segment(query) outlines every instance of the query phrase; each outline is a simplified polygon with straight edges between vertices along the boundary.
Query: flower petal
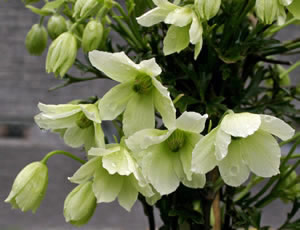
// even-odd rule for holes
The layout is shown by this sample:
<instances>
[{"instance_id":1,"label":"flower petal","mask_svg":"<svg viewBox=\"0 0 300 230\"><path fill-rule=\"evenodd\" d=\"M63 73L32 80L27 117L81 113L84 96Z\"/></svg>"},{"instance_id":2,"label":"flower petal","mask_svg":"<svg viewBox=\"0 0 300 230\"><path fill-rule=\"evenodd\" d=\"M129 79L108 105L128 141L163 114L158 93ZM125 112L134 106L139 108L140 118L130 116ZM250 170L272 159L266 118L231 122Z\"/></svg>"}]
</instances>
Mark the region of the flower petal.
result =
<instances>
[{"instance_id":1,"label":"flower petal","mask_svg":"<svg viewBox=\"0 0 300 230\"><path fill-rule=\"evenodd\" d=\"M153 92L155 108L161 114L164 125L169 129L171 129L175 128L176 118L176 110L173 103L169 93L168 89L161 84L158 80L154 79L152 81L155 88Z\"/></svg>"},{"instance_id":2,"label":"flower petal","mask_svg":"<svg viewBox=\"0 0 300 230\"><path fill-rule=\"evenodd\" d=\"M217 164L217 162L215 154L215 148L214 144L216 137L217 128L215 128L208 134L200 139L200 140L196 145L192 153L192 171L199 174L205 174L213 169Z\"/></svg>"},{"instance_id":3,"label":"flower petal","mask_svg":"<svg viewBox=\"0 0 300 230\"><path fill-rule=\"evenodd\" d=\"M117 174L111 175L104 169L104 168L100 167L96 170L93 185L93 191L97 199L98 204L99 203L104 202L111 202L115 200L121 190L121 189L123 185L124 177L121 176Z\"/></svg>"},{"instance_id":4,"label":"flower petal","mask_svg":"<svg viewBox=\"0 0 300 230\"><path fill-rule=\"evenodd\" d=\"M127 56L124 52L115 53L111 53L100 51L95 50L90 52L89 53L89 58L92 65L96 68L104 73L109 77L114 80L120 82L125 82L129 81L134 80L135 77L140 74L140 72L138 66L129 58Z\"/></svg>"},{"instance_id":5,"label":"flower petal","mask_svg":"<svg viewBox=\"0 0 300 230\"><path fill-rule=\"evenodd\" d=\"M39 102L38 107L40 110L42 112L49 115L49 116L54 115L58 115L57 118L61 118L70 116L80 111L80 107L79 105L67 104L51 105L47 105Z\"/></svg>"},{"instance_id":6,"label":"flower petal","mask_svg":"<svg viewBox=\"0 0 300 230\"><path fill-rule=\"evenodd\" d=\"M202 188L204 187L206 182L206 178L204 174L199 174L193 173L192 176L191 180L188 180L186 179L181 182L187 187L196 189L198 188Z\"/></svg>"},{"instance_id":7,"label":"flower petal","mask_svg":"<svg viewBox=\"0 0 300 230\"><path fill-rule=\"evenodd\" d=\"M177 6L176 5L171 3L167 0L153 0L153 3L157 6L161 8L173 10L177 8L179 7Z\"/></svg>"},{"instance_id":8,"label":"flower petal","mask_svg":"<svg viewBox=\"0 0 300 230\"><path fill-rule=\"evenodd\" d=\"M86 139L89 138L93 138L93 126L91 126L85 129L82 129L77 126L73 126L75 127L68 128L64 134L64 142L68 145L74 148L77 148L83 145L84 144Z\"/></svg>"},{"instance_id":9,"label":"flower petal","mask_svg":"<svg viewBox=\"0 0 300 230\"><path fill-rule=\"evenodd\" d=\"M189 34L189 30L190 26L189 25L182 27L178 27L173 25L172 24L168 30L167 34L163 41L164 45L163 49L164 55L168 55L172 54L176 52L178 53L184 49L189 45L189 39L190 41Z\"/></svg>"},{"instance_id":10,"label":"flower petal","mask_svg":"<svg viewBox=\"0 0 300 230\"><path fill-rule=\"evenodd\" d=\"M100 124L94 122L94 134L95 142L95 146L91 146L94 147L105 147L105 136L103 132L102 128Z\"/></svg>"},{"instance_id":11,"label":"flower petal","mask_svg":"<svg viewBox=\"0 0 300 230\"><path fill-rule=\"evenodd\" d=\"M290 126L286 123L280 119L277 118L273 116L267 115L260 115L261 119L261 125L259 129L270 133L278 137L283 140L287 140L293 137L295 132L295 130Z\"/></svg>"},{"instance_id":12,"label":"flower petal","mask_svg":"<svg viewBox=\"0 0 300 230\"><path fill-rule=\"evenodd\" d=\"M77 124L76 123L76 122L80 116L80 113L77 113L69 117L67 117L56 119L50 118L44 114L42 113L39 114L34 117L34 119L35 121L40 128L48 130L51 129L62 129L69 128Z\"/></svg>"},{"instance_id":13,"label":"flower petal","mask_svg":"<svg viewBox=\"0 0 300 230\"><path fill-rule=\"evenodd\" d=\"M201 40L195 45L194 55L194 59L195 61L198 57L202 49L203 43L203 39L201 36Z\"/></svg>"},{"instance_id":14,"label":"flower petal","mask_svg":"<svg viewBox=\"0 0 300 230\"><path fill-rule=\"evenodd\" d=\"M145 72L145 73L151 77L154 77L160 75L162 71L159 65L156 63L155 58L153 58L151 59L142 61L139 65L141 69L141 71Z\"/></svg>"},{"instance_id":15,"label":"flower petal","mask_svg":"<svg viewBox=\"0 0 300 230\"><path fill-rule=\"evenodd\" d=\"M132 179L132 177L125 177L124 180L123 185L119 194L118 197L119 204L129 212L136 201L138 196L138 192L137 190L131 181Z\"/></svg>"},{"instance_id":16,"label":"flower petal","mask_svg":"<svg viewBox=\"0 0 300 230\"><path fill-rule=\"evenodd\" d=\"M99 102L99 108L100 116L102 120L113 120L124 111L130 98L134 95L134 91L132 90L133 84L133 82L125 82L114 87L107 92Z\"/></svg>"},{"instance_id":17,"label":"flower petal","mask_svg":"<svg viewBox=\"0 0 300 230\"><path fill-rule=\"evenodd\" d=\"M85 115L88 119L93 121L97 123L101 123L101 121L98 108L96 104L83 104L81 105L80 106L80 107Z\"/></svg>"},{"instance_id":18,"label":"flower petal","mask_svg":"<svg viewBox=\"0 0 300 230\"><path fill-rule=\"evenodd\" d=\"M207 114L203 115L200 114L195 112L184 112L176 121L176 128L179 129L190 132L197 133L199 134L200 133L204 130L205 126L206 118L207 120L208 116Z\"/></svg>"},{"instance_id":19,"label":"flower petal","mask_svg":"<svg viewBox=\"0 0 300 230\"><path fill-rule=\"evenodd\" d=\"M242 153L242 157L251 170L257 175L263 177L270 177L279 173L280 159L281 155L280 152L280 148L278 144L273 136L263 131L258 130L255 134L250 136L245 139L240 139L240 146Z\"/></svg>"},{"instance_id":20,"label":"flower petal","mask_svg":"<svg viewBox=\"0 0 300 230\"><path fill-rule=\"evenodd\" d=\"M108 148L110 149L102 148L91 148L88 153L89 156L105 156L120 150L120 147L116 148Z\"/></svg>"},{"instance_id":21,"label":"flower petal","mask_svg":"<svg viewBox=\"0 0 300 230\"><path fill-rule=\"evenodd\" d=\"M178 8L169 13L164 21L167 24L171 24L179 27L183 27L191 23L193 14L191 13L193 12L191 8L185 7L180 7L182 8Z\"/></svg>"},{"instance_id":22,"label":"flower petal","mask_svg":"<svg viewBox=\"0 0 300 230\"><path fill-rule=\"evenodd\" d=\"M125 136L129 136L140 130L151 128L154 128L155 124L155 114L154 109L152 92L150 92L146 95L141 95L136 93L129 101L124 114L123 117L123 131L124 129Z\"/></svg>"},{"instance_id":23,"label":"flower petal","mask_svg":"<svg viewBox=\"0 0 300 230\"><path fill-rule=\"evenodd\" d=\"M216 133L215 147L215 151L216 159L219 161L223 159L227 155L228 151L228 147L231 142L231 136L223 131L221 128L218 128L217 135Z\"/></svg>"},{"instance_id":24,"label":"flower petal","mask_svg":"<svg viewBox=\"0 0 300 230\"><path fill-rule=\"evenodd\" d=\"M141 16L137 18L137 22L141 25L145 27L149 27L164 21L167 16L172 10L170 10L157 7L147 12Z\"/></svg>"},{"instance_id":25,"label":"flower petal","mask_svg":"<svg viewBox=\"0 0 300 230\"><path fill-rule=\"evenodd\" d=\"M197 16L194 14L192 19L192 23L189 31L190 41L191 43L195 45L201 41L202 39L203 29L202 25L199 20Z\"/></svg>"},{"instance_id":26,"label":"flower petal","mask_svg":"<svg viewBox=\"0 0 300 230\"><path fill-rule=\"evenodd\" d=\"M235 137L242 137L244 138L248 136L253 134L254 132L258 130L261 124L261 120L259 115L245 112L243 113L235 113L227 114L224 118L221 123L221 129L228 134Z\"/></svg>"},{"instance_id":27,"label":"flower petal","mask_svg":"<svg viewBox=\"0 0 300 230\"><path fill-rule=\"evenodd\" d=\"M239 186L246 181L249 176L250 172L249 168L248 167L244 162L241 155L242 155L244 148L243 150L241 146L239 140L233 140L229 146L229 151L226 157L221 161L218 164L219 169L221 176L226 184L236 187Z\"/></svg>"}]
</instances>

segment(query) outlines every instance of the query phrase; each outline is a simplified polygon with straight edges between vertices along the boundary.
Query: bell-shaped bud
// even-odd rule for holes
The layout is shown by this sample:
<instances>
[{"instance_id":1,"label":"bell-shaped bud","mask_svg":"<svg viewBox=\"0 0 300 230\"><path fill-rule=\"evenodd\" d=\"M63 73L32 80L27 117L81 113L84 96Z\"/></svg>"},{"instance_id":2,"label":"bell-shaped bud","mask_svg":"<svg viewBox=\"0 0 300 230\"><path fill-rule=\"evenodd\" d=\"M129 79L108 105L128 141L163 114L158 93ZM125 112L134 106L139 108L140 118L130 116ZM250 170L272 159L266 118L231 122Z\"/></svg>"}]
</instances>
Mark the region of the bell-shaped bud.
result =
<instances>
[{"instance_id":1,"label":"bell-shaped bud","mask_svg":"<svg viewBox=\"0 0 300 230\"><path fill-rule=\"evenodd\" d=\"M96 49L100 46L103 36L103 27L100 21L92 20L86 26L83 33L82 42L82 47L85 53L86 52L87 53L88 52Z\"/></svg>"},{"instance_id":2,"label":"bell-shaped bud","mask_svg":"<svg viewBox=\"0 0 300 230\"><path fill-rule=\"evenodd\" d=\"M60 15L53 15L48 21L47 27L49 36L53 40L59 36L61 34L67 31L67 25L66 21L64 17Z\"/></svg>"},{"instance_id":3,"label":"bell-shaped bud","mask_svg":"<svg viewBox=\"0 0 300 230\"><path fill-rule=\"evenodd\" d=\"M44 197L47 188L48 182L48 169L46 165L40 162L33 162L25 167L17 176L13 184L12 189L9 195L5 201L6 202L11 204L13 208L17 208L23 210L21 211L25 212L31 209L33 213L35 213Z\"/></svg>"},{"instance_id":4,"label":"bell-shaped bud","mask_svg":"<svg viewBox=\"0 0 300 230\"><path fill-rule=\"evenodd\" d=\"M200 17L206 20L208 20L215 16L218 12L220 8L221 4L221 0L196 0L195 3L200 15Z\"/></svg>"},{"instance_id":5,"label":"bell-shaped bud","mask_svg":"<svg viewBox=\"0 0 300 230\"><path fill-rule=\"evenodd\" d=\"M62 77L66 74L73 64L76 58L77 54L77 42L75 37L72 33L68 32L65 32L62 34L53 41L49 48L49 49L46 61L46 70L48 73L53 72L56 76L60 75Z\"/></svg>"},{"instance_id":6,"label":"bell-shaped bud","mask_svg":"<svg viewBox=\"0 0 300 230\"><path fill-rule=\"evenodd\" d=\"M47 32L44 26L38 24L34 24L28 33L26 37L25 44L28 51L31 55L41 55L46 48L47 46L47 38L48 40Z\"/></svg>"},{"instance_id":7,"label":"bell-shaped bud","mask_svg":"<svg viewBox=\"0 0 300 230\"><path fill-rule=\"evenodd\" d=\"M268 24L272 24L272 23L276 18L278 14L279 10L279 8L278 1L270 0L256 0L256 13L259 18L265 23Z\"/></svg>"},{"instance_id":8,"label":"bell-shaped bud","mask_svg":"<svg viewBox=\"0 0 300 230\"><path fill-rule=\"evenodd\" d=\"M98 0L77 0L74 7L74 12L73 17L78 18L85 18L92 15L93 14L99 10L101 6Z\"/></svg>"},{"instance_id":9,"label":"bell-shaped bud","mask_svg":"<svg viewBox=\"0 0 300 230\"><path fill-rule=\"evenodd\" d=\"M80 226L86 224L92 216L95 210L96 206L96 198L93 192L92 186L92 182L88 181L79 185L74 189L69 194L66 199L64 205L64 214L66 221L76 226Z\"/></svg>"}]
</instances>

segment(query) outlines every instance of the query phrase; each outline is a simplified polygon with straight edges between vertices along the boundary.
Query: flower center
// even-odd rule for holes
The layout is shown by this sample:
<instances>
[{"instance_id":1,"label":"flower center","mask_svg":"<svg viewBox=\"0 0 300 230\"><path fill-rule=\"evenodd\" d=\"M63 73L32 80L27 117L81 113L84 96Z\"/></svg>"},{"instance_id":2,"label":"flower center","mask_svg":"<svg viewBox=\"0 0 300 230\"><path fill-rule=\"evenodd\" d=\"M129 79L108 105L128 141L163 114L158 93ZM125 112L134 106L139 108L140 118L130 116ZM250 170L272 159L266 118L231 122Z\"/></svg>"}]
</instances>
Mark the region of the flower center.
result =
<instances>
[{"instance_id":1,"label":"flower center","mask_svg":"<svg viewBox=\"0 0 300 230\"><path fill-rule=\"evenodd\" d=\"M146 94L151 90L153 86L152 83L152 79L147 75L141 75L136 77L133 88L134 91L140 94Z\"/></svg>"},{"instance_id":2,"label":"flower center","mask_svg":"<svg viewBox=\"0 0 300 230\"><path fill-rule=\"evenodd\" d=\"M184 146L185 142L185 133L182 131L177 129L177 130L174 131L171 136L167 139L167 143L169 148L172 152L177 152Z\"/></svg>"},{"instance_id":3,"label":"flower center","mask_svg":"<svg viewBox=\"0 0 300 230\"><path fill-rule=\"evenodd\" d=\"M80 116L76 121L77 126L82 129L85 129L89 127L93 124L93 121L89 120L85 115L83 112L82 112Z\"/></svg>"}]
</instances>

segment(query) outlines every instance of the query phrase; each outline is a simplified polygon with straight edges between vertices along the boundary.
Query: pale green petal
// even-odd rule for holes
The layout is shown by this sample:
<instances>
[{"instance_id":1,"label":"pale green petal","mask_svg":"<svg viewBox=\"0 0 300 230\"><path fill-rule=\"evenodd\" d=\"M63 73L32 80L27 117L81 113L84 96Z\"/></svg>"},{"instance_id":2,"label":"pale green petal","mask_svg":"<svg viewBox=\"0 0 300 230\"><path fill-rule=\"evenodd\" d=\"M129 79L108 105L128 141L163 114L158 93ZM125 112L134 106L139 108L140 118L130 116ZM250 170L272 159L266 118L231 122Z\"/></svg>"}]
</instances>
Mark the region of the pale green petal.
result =
<instances>
[{"instance_id":1,"label":"pale green petal","mask_svg":"<svg viewBox=\"0 0 300 230\"><path fill-rule=\"evenodd\" d=\"M56 118L60 118L67 117L76 113L80 111L81 110L79 105L66 104L52 105L47 105L39 102L38 107L40 110L42 112L49 115L60 115Z\"/></svg>"},{"instance_id":2,"label":"pale green petal","mask_svg":"<svg viewBox=\"0 0 300 230\"><path fill-rule=\"evenodd\" d=\"M49 119L48 117L44 116L45 115L41 113L37 115L34 118L35 121L40 128L48 130L51 129L63 129L71 127L77 124L76 123L76 122L79 117L79 113L74 115L70 117L63 118L57 119Z\"/></svg>"},{"instance_id":3,"label":"pale green petal","mask_svg":"<svg viewBox=\"0 0 300 230\"><path fill-rule=\"evenodd\" d=\"M146 201L149 205L153 206L157 201L161 199L161 195L156 191L155 191L154 195L150 197L146 197Z\"/></svg>"},{"instance_id":4,"label":"pale green petal","mask_svg":"<svg viewBox=\"0 0 300 230\"><path fill-rule=\"evenodd\" d=\"M86 139L88 138L92 138L94 137L93 130L93 126L87 127L89 128L82 129L77 126L73 126L75 127L68 128L65 133L63 139L64 137L64 142L68 145L74 148L77 148L83 145L84 144Z\"/></svg>"},{"instance_id":5,"label":"pale green petal","mask_svg":"<svg viewBox=\"0 0 300 230\"><path fill-rule=\"evenodd\" d=\"M172 10L170 10L157 7L147 12L141 16L137 18L137 22L141 25L145 27L149 27L164 21L167 16Z\"/></svg>"},{"instance_id":6,"label":"pale green petal","mask_svg":"<svg viewBox=\"0 0 300 230\"><path fill-rule=\"evenodd\" d=\"M279 0L280 4L285 5L283 6L287 6L291 4L294 0ZM298 0L296 0L296 1L297 1Z\"/></svg>"},{"instance_id":7,"label":"pale green petal","mask_svg":"<svg viewBox=\"0 0 300 230\"><path fill-rule=\"evenodd\" d=\"M75 172L73 176L69 178L70 181L74 183L80 184L85 182L89 180L93 177L95 172L97 168L102 167L101 163L101 159L100 157L97 157L93 158L83 165Z\"/></svg>"},{"instance_id":8,"label":"pale green petal","mask_svg":"<svg viewBox=\"0 0 300 230\"><path fill-rule=\"evenodd\" d=\"M193 173L192 176L191 180L188 180L186 179L181 182L186 186L190 188L199 189L197 188L202 188L204 187L206 182L206 178L204 174L197 174Z\"/></svg>"},{"instance_id":9,"label":"pale green petal","mask_svg":"<svg viewBox=\"0 0 300 230\"><path fill-rule=\"evenodd\" d=\"M139 65L141 69L140 70L148 75L148 76L153 77L160 75L162 71L159 65L156 63L155 58L153 58L151 59L142 61Z\"/></svg>"},{"instance_id":10,"label":"pale green petal","mask_svg":"<svg viewBox=\"0 0 300 230\"><path fill-rule=\"evenodd\" d=\"M124 177L121 176L117 174L111 175L104 169L104 168L100 167L96 170L93 185L93 191L97 199L98 204L99 203L104 202L106 203L114 201L118 195L121 190L123 183Z\"/></svg>"},{"instance_id":11,"label":"pale green petal","mask_svg":"<svg viewBox=\"0 0 300 230\"><path fill-rule=\"evenodd\" d=\"M190 41L191 43L195 45L201 41L202 39L203 29L202 25L199 20L197 16L194 13L192 23L189 31Z\"/></svg>"},{"instance_id":12,"label":"pale green petal","mask_svg":"<svg viewBox=\"0 0 300 230\"><path fill-rule=\"evenodd\" d=\"M138 65L137 65L129 58L128 58L124 52L115 53L111 53L100 51L95 50L90 52L89 53L89 58L92 65L104 73L109 77L114 80L120 82L125 82L133 80L141 73L138 69Z\"/></svg>"},{"instance_id":13,"label":"pale green petal","mask_svg":"<svg viewBox=\"0 0 300 230\"><path fill-rule=\"evenodd\" d=\"M132 88L133 86L133 81L131 82L126 82L118 85L109 90L102 98L99 103L99 108L100 116L102 120L113 120L124 111L130 99L134 94L134 92Z\"/></svg>"},{"instance_id":14,"label":"pale green petal","mask_svg":"<svg viewBox=\"0 0 300 230\"><path fill-rule=\"evenodd\" d=\"M105 147L105 137L102 129L101 124L95 123L94 121L94 134L95 142L95 146L91 146L94 147Z\"/></svg>"},{"instance_id":15,"label":"pale green petal","mask_svg":"<svg viewBox=\"0 0 300 230\"><path fill-rule=\"evenodd\" d=\"M168 194L176 190L179 185L179 180L173 167L173 159L174 153L171 153L163 143L158 145L152 146L148 148L148 154L144 157L143 162L142 169L145 176L151 183L156 190L162 195Z\"/></svg>"},{"instance_id":16,"label":"pale green petal","mask_svg":"<svg viewBox=\"0 0 300 230\"><path fill-rule=\"evenodd\" d=\"M254 132L258 130L261 124L261 119L259 115L245 112L243 113L235 113L227 114L224 118L221 123L221 129L228 134L235 137L242 137L244 138L248 136L253 134Z\"/></svg>"},{"instance_id":17,"label":"pale green petal","mask_svg":"<svg viewBox=\"0 0 300 230\"><path fill-rule=\"evenodd\" d=\"M176 9L169 13L164 21L167 24L171 24L179 27L183 27L191 23L192 21L193 12L191 8L185 7L180 8Z\"/></svg>"},{"instance_id":18,"label":"pale green petal","mask_svg":"<svg viewBox=\"0 0 300 230\"><path fill-rule=\"evenodd\" d=\"M286 123L280 119L277 118L273 116L267 115L260 115L261 119L261 125L259 128L259 129L270 133L278 137L283 140L287 140L293 137L295 132L295 130L290 126Z\"/></svg>"},{"instance_id":19,"label":"pale green petal","mask_svg":"<svg viewBox=\"0 0 300 230\"><path fill-rule=\"evenodd\" d=\"M241 146L239 140L233 140L229 146L229 151L226 157L221 161L220 161L218 165L221 176L225 183L228 185L236 187L239 186L247 180L249 176L250 172L249 168L248 167L244 162L242 158L242 155L244 150Z\"/></svg>"},{"instance_id":20,"label":"pale green petal","mask_svg":"<svg viewBox=\"0 0 300 230\"><path fill-rule=\"evenodd\" d=\"M264 23L269 24L270 24L275 20L277 12L278 12L278 1L270 0L256 0L256 11L257 15Z\"/></svg>"},{"instance_id":21,"label":"pale green petal","mask_svg":"<svg viewBox=\"0 0 300 230\"><path fill-rule=\"evenodd\" d=\"M97 123L101 123L101 119L100 118L98 106L95 104L84 104L80 105L80 107L85 115L88 119L93 121Z\"/></svg>"},{"instance_id":22,"label":"pale green petal","mask_svg":"<svg viewBox=\"0 0 300 230\"><path fill-rule=\"evenodd\" d=\"M131 180L133 179L130 177L125 177L124 180L123 185L119 194L118 197L119 204L129 212L136 201L138 196L138 192Z\"/></svg>"},{"instance_id":23,"label":"pale green petal","mask_svg":"<svg viewBox=\"0 0 300 230\"><path fill-rule=\"evenodd\" d=\"M207 114L203 115L200 114L195 112L184 112L176 121L176 128L182 130L195 133L200 133L204 130L205 126L206 118L207 120L208 116Z\"/></svg>"},{"instance_id":24,"label":"pale green petal","mask_svg":"<svg viewBox=\"0 0 300 230\"><path fill-rule=\"evenodd\" d=\"M205 174L213 169L217 164L217 162L215 154L215 147L214 145L216 137L217 128L213 130L208 134L200 139L200 140L196 145L192 153L192 171L199 174Z\"/></svg>"},{"instance_id":25,"label":"pale green petal","mask_svg":"<svg viewBox=\"0 0 300 230\"><path fill-rule=\"evenodd\" d=\"M281 155L280 152L280 148L278 144L273 136L263 131L259 131L254 134L244 139L240 139L240 145L242 156L245 162L254 173L259 176L264 177L270 177L279 173L280 159Z\"/></svg>"},{"instance_id":26,"label":"pale green petal","mask_svg":"<svg viewBox=\"0 0 300 230\"><path fill-rule=\"evenodd\" d=\"M125 141L128 148L135 152L145 149L152 145L158 144L166 140L172 133L172 131L165 130L151 129L145 129L140 131L139 131L134 134L131 136Z\"/></svg>"},{"instance_id":27,"label":"pale green petal","mask_svg":"<svg viewBox=\"0 0 300 230\"><path fill-rule=\"evenodd\" d=\"M195 45L194 55L194 59L195 61L198 57L202 49L203 43L203 39L201 36L201 40Z\"/></svg>"},{"instance_id":28,"label":"pale green petal","mask_svg":"<svg viewBox=\"0 0 300 230\"><path fill-rule=\"evenodd\" d=\"M167 34L164 39L164 45L163 49L164 55L168 55L172 54L176 52L178 53L187 47L188 47L190 39L189 34L189 30L190 26L189 25L182 27L178 27L173 25L172 24L168 30Z\"/></svg>"},{"instance_id":29,"label":"pale green petal","mask_svg":"<svg viewBox=\"0 0 300 230\"><path fill-rule=\"evenodd\" d=\"M120 150L120 147L115 147L117 148L108 148L110 149L102 148L91 148L88 153L89 156L105 156Z\"/></svg>"},{"instance_id":30,"label":"pale green petal","mask_svg":"<svg viewBox=\"0 0 300 230\"><path fill-rule=\"evenodd\" d=\"M123 130L125 134L125 136L129 136L140 130L151 128L154 128L155 124L155 116L154 109L152 92L150 92L146 95L135 94L129 101L123 116Z\"/></svg>"},{"instance_id":31,"label":"pale green petal","mask_svg":"<svg viewBox=\"0 0 300 230\"><path fill-rule=\"evenodd\" d=\"M176 5L171 3L167 0L153 0L154 4L159 7L161 8L173 10L177 8L179 7L177 6Z\"/></svg>"},{"instance_id":32,"label":"pale green petal","mask_svg":"<svg viewBox=\"0 0 300 230\"><path fill-rule=\"evenodd\" d=\"M289 11L293 14L295 18L300 19L300 2L299 0L295 0L287 7Z\"/></svg>"},{"instance_id":33,"label":"pale green petal","mask_svg":"<svg viewBox=\"0 0 300 230\"><path fill-rule=\"evenodd\" d=\"M162 117L163 122L165 126L169 129L171 129L175 128L176 120L176 110L169 93L168 89L161 84L158 80L154 79L152 80L153 84L155 88L153 92L155 108L160 114Z\"/></svg>"},{"instance_id":34,"label":"pale green petal","mask_svg":"<svg viewBox=\"0 0 300 230\"><path fill-rule=\"evenodd\" d=\"M231 142L231 136L223 131L221 128L218 128L217 135L216 133L215 147L215 151L216 159L219 161L223 159L227 155L228 151L228 147Z\"/></svg>"}]
</instances>

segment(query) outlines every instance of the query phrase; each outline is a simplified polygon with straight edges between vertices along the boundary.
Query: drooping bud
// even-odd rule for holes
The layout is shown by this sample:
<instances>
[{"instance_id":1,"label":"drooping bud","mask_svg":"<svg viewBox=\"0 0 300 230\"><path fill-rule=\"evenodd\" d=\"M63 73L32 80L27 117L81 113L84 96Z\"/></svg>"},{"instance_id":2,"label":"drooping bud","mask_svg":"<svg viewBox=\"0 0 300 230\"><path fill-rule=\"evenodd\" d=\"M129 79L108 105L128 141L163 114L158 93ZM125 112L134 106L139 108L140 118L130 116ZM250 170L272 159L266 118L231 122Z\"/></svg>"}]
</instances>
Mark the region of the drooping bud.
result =
<instances>
[{"instance_id":1,"label":"drooping bud","mask_svg":"<svg viewBox=\"0 0 300 230\"><path fill-rule=\"evenodd\" d=\"M272 24L272 23L276 18L278 14L279 8L278 1L270 0L256 0L256 11L257 15L264 23L268 24Z\"/></svg>"},{"instance_id":2,"label":"drooping bud","mask_svg":"<svg viewBox=\"0 0 300 230\"><path fill-rule=\"evenodd\" d=\"M82 112L78 119L76 121L77 126L82 129L85 129L91 126L92 124L93 126L93 121L89 120L85 115L83 112Z\"/></svg>"},{"instance_id":3,"label":"drooping bud","mask_svg":"<svg viewBox=\"0 0 300 230\"><path fill-rule=\"evenodd\" d=\"M41 55L46 48L47 46L47 38L48 40L47 32L44 26L38 24L34 24L28 33L26 37L25 44L28 51L31 55Z\"/></svg>"},{"instance_id":4,"label":"drooping bud","mask_svg":"<svg viewBox=\"0 0 300 230\"><path fill-rule=\"evenodd\" d=\"M103 27L100 21L92 20L86 26L83 33L82 42L82 47L84 51L86 53L96 49L100 46L103 36Z\"/></svg>"},{"instance_id":5,"label":"drooping bud","mask_svg":"<svg viewBox=\"0 0 300 230\"><path fill-rule=\"evenodd\" d=\"M77 0L74 7L74 12L73 17L78 18L85 18L92 15L100 9L101 5L100 5L99 1L95 0Z\"/></svg>"},{"instance_id":6,"label":"drooping bud","mask_svg":"<svg viewBox=\"0 0 300 230\"><path fill-rule=\"evenodd\" d=\"M195 3L200 15L200 17L206 20L208 20L215 16L218 12L220 8L221 4L221 0L196 0Z\"/></svg>"},{"instance_id":7,"label":"drooping bud","mask_svg":"<svg viewBox=\"0 0 300 230\"><path fill-rule=\"evenodd\" d=\"M17 176L13 184L12 189L10 193L5 202L11 203L12 207L20 209L24 212L31 210L35 213L44 197L47 188L48 182L48 169L46 165L40 162L33 162L25 167Z\"/></svg>"},{"instance_id":8,"label":"drooping bud","mask_svg":"<svg viewBox=\"0 0 300 230\"><path fill-rule=\"evenodd\" d=\"M145 75L141 75L136 77L135 82L133 88L134 91L140 94L147 94L152 88L153 87L152 80L149 76Z\"/></svg>"},{"instance_id":9,"label":"drooping bud","mask_svg":"<svg viewBox=\"0 0 300 230\"><path fill-rule=\"evenodd\" d=\"M62 33L67 31L67 26L66 21L64 17L60 15L53 15L48 21L47 27L49 35L52 40L56 39Z\"/></svg>"},{"instance_id":10,"label":"drooping bud","mask_svg":"<svg viewBox=\"0 0 300 230\"><path fill-rule=\"evenodd\" d=\"M185 132L178 129L176 130L175 130L167 140L167 142L169 149L173 152L177 152L184 146L185 142Z\"/></svg>"},{"instance_id":11,"label":"drooping bud","mask_svg":"<svg viewBox=\"0 0 300 230\"><path fill-rule=\"evenodd\" d=\"M69 32L65 32L62 34L54 40L50 46L47 57L46 62L46 70L48 73L53 72L56 76L59 75L63 77L73 64L77 55L77 44L75 36L71 33Z\"/></svg>"},{"instance_id":12,"label":"drooping bud","mask_svg":"<svg viewBox=\"0 0 300 230\"><path fill-rule=\"evenodd\" d=\"M64 214L66 221L76 226L80 226L86 224L92 216L95 210L96 206L96 198L93 192L92 187L92 183L93 182L89 181L79 185L69 193L64 203Z\"/></svg>"}]
</instances>

